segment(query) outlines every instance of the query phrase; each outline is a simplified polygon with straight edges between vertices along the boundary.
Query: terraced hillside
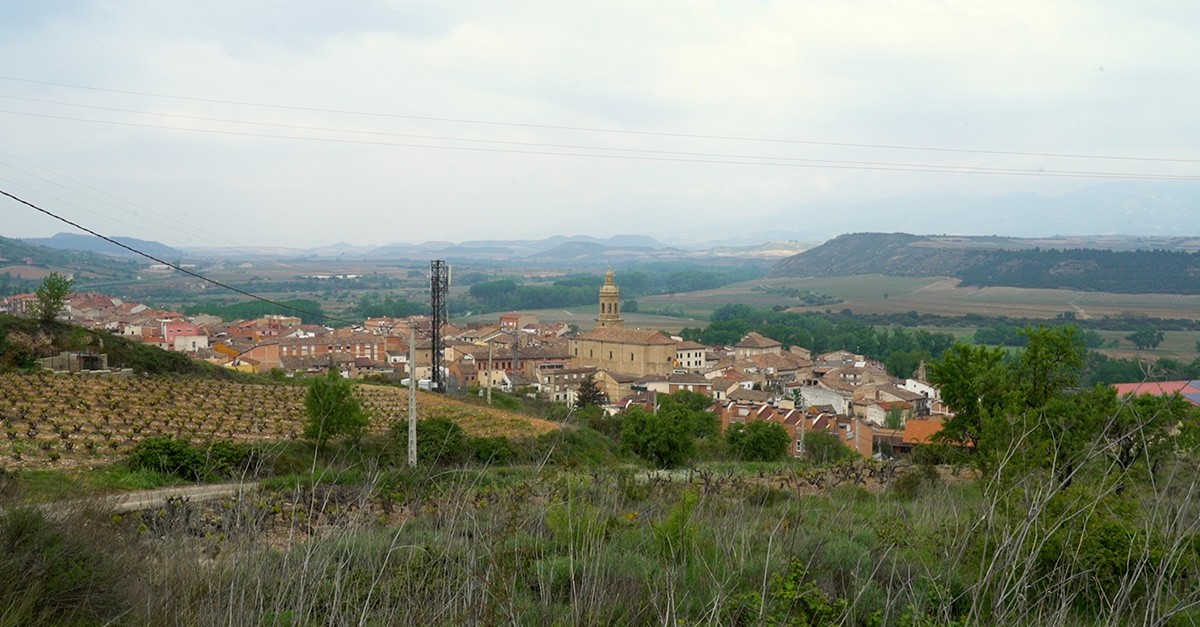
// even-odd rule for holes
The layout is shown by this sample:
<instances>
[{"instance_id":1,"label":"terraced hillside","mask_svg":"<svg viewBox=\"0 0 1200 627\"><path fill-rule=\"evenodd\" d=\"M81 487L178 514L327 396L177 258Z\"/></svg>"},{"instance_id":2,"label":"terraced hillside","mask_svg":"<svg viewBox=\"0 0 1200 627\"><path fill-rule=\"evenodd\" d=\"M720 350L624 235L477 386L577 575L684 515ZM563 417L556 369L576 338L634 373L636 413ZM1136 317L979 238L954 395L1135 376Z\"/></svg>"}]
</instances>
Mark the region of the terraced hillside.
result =
<instances>
[{"instance_id":1,"label":"terraced hillside","mask_svg":"<svg viewBox=\"0 0 1200 627\"><path fill-rule=\"evenodd\" d=\"M44 373L27 374L7 373L0 376L0 468L69 467L104 464L125 454L141 439L164 434L197 442L220 439L244 442L259 442L297 438L303 430L305 411L303 401L306 388L298 386L248 384L184 377L97 377ZM418 399L419 417L440 416L455 420L471 435L533 436L558 428L555 423L488 408L478 407L420 391ZM407 418L407 391L397 387L356 385L355 392L372 416L371 430L385 432L393 422Z\"/></svg>"}]
</instances>

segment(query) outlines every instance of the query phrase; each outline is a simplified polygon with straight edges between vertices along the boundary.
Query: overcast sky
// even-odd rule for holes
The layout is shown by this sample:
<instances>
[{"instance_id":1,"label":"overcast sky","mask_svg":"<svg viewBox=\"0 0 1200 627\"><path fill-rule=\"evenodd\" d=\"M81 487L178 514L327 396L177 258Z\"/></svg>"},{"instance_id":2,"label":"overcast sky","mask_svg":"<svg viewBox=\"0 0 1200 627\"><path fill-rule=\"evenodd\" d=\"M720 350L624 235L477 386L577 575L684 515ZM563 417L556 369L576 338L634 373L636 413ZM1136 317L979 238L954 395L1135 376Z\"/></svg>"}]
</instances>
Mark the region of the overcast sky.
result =
<instances>
[{"instance_id":1,"label":"overcast sky","mask_svg":"<svg viewBox=\"0 0 1200 627\"><path fill-rule=\"evenodd\" d=\"M795 209L789 230L804 222L804 204L824 200L862 201L944 192L980 197L1022 190L1054 195L1113 179L1057 176L1064 171L1200 178L1200 3L1107 0L679 2L434 2L253 0L188 2L140 1L0 0L0 188L106 234L136 236L177 246L365 244L580 234L642 233L668 240L673 228L727 235L727 224ZM0 235L48 236L70 228L0 197ZM1048 153L1126 157L1122 159L1071 158ZM846 230L903 230L876 224Z\"/></svg>"}]
</instances>

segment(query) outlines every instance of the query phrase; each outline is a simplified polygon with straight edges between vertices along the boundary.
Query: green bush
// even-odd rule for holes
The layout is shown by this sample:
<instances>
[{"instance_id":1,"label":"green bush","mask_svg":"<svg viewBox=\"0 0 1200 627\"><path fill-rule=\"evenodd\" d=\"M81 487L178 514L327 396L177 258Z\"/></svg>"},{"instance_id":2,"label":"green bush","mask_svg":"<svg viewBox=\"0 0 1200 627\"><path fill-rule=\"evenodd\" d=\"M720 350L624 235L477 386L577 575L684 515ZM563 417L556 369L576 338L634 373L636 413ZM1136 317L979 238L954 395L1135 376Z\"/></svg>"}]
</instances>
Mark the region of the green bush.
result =
<instances>
[{"instance_id":1,"label":"green bush","mask_svg":"<svg viewBox=\"0 0 1200 627\"><path fill-rule=\"evenodd\" d=\"M426 464L454 465L462 463L472 456L472 450L468 445L468 438L461 426L447 418L428 418L417 421L416 429L417 435L417 455L420 462ZM407 423L397 423L393 428L393 433L403 433L397 440L403 443L406 451L408 438Z\"/></svg>"},{"instance_id":2,"label":"green bush","mask_svg":"<svg viewBox=\"0 0 1200 627\"><path fill-rule=\"evenodd\" d=\"M809 459L818 465L833 464L853 456L855 454L848 447L844 446L836 434L824 431L808 431L803 438L803 446Z\"/></svg>"},{"instance_id":3,"label":"green bush","mask_svg":"<svg viewBox=\"0 0 1200 627\"><path fill-rule=\"evenodd\" d=\"M201 479L205 474L205 461L200 452L190 445L187 441L163 436L148 437L137 444L127 458L127 463L132 470L151 470L169 474L193 481Z\"/></svg>"},{"instance_id":4,"label":"green bush","mask_svg":"<svg viewBox=\"0 0 1200 627\"><path fill-rule=\"evenodd\" d=\"M692 425L689 421L676 419L676 417L665 413L650 413L636 406L624 412L623 423L621 430L621 443L632 452L658 468L669 468L681 466L691 460L695 454L695 438Z\"/></svg>"},{"instance_id":5,"label":"green bush","mask_svg":"<svg viewBox=\"0 0 1200 627\"><path fill-rule=\"evenodd\" d=\"M774 461L782 459L787 456L792 440L786 429L778 423L762 420L756 420L748 423L737 423L730 426L726 433L726 440L730 451L736 458L746 461Z\"/></svg>"},{"instance_id":6,"label":"green bush","mask_svg":"<svg viewBox=\"0 0 1200 627\"><path fill-rule=\"evenodd\" d=\"M472 455L475 460L486 464L497 465L504 465L509 463L517 457L518 451L515 445L505 437L496 436L494 437L473 437L467 439L467 447L472 451Z\"/></svg>"},{"instance_id":7,"label":"green bush","mask_svg":"<svg viewBox=\"0 0 1200 627\"><path fill-rule=\"evenodd\" d=\"M935 465L922 464L908 468L893 480L888 487L888 492L903 499L911 499L915 498L927 490L940 484L941 478Z\"/></svg>"},{"instance_id":8,"label":"green bush","mask_svg":"<svg viewBox=\"0 0 1200 627\"><path fill-rule=\"evenodd\" d=\"M110 624L129 620L128 615L122 620L125 610L114 560L106 550L88 543L87 535L48 520L40 510L30 508L8 510L0 514L0 624L10 625Z\"/></svg>"},{"instance_id":9,"label":"green bush","mask_svg":"<svg viewBox=\"0 0 1200 627\"><path fill-rule=\"evenodd\" d=\"M132 471L146 470L163 473L192 481L214 478L234 478L247 468L252 458L253 450L251 446L225 441L214 441L198 449L185 440L162 436L148 437L136 445L127 458L127 464Z\"/></svg>"},{"instance_id":10,"label":"green bush","mask_svg":"<svg viewBox=\"0 0 1200 627\"><path fill-rule=\"evenodd\" d=\"M584 427L563 426L560 430L543 433L522 448L528 452L527 461L534 463L546 463L567 467L585 467L606 466L616 463L618 459L615 443L597 431Z\"/></svg>"},{"instance_id":11,"label":"green bush","mask_svg":"<svg viewBox=\"0 0 1200 627\"><path fill-rule=\"evenodd\" d=\"M209 443L204 452L207 473L229 478L234 478L244 471L252 460L254 451L249 445L220 440Z\"/></svg>"}]
</instances>

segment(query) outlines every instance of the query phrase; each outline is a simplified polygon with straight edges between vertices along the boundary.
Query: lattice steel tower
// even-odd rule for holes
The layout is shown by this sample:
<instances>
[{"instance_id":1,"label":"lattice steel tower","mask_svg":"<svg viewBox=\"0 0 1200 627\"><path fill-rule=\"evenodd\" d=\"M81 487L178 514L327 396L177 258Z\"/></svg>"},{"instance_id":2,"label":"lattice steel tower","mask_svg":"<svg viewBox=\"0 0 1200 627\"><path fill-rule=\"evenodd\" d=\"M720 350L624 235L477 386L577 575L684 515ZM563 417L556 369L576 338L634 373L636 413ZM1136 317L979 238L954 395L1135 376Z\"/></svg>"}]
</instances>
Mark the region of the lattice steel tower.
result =
<instances>
[{"instance_id":1,"label":"lattice steel tower","mask_svg":"<svg viewBox=\"0 0 1200 627\"><path fill-rule=\"evenodd\" d=\"M443 327L447 321L446 300L450 282L450 270L444 260L433 260L431 264L431 298L432 320L431 331L432 345L431 349L432 367L432 390L443 393L446 391L443 369Z\"/></svg>"}]
</instances>

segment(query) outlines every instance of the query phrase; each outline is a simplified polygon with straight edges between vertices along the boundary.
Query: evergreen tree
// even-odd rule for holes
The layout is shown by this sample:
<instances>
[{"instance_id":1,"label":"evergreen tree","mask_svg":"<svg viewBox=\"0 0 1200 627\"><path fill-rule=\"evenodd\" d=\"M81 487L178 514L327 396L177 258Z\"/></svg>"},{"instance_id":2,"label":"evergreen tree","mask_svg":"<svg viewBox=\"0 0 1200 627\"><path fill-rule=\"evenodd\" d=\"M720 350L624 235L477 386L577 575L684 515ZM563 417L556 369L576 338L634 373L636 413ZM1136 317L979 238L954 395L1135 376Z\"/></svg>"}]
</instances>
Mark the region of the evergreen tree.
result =
<instances>
[{"instance_id":1,"label":"evergreen tree","mask_svg":"<svg viewBox=\"0 0 1200 627\"><path fill-rule=\"evenodd\" d=\"M600 389L592 376L588 376L583 379L576 393L575 407L581 409L592 406L599 406L607 403L607 399L604 393Z\"/></svg>"}]
</instances>

